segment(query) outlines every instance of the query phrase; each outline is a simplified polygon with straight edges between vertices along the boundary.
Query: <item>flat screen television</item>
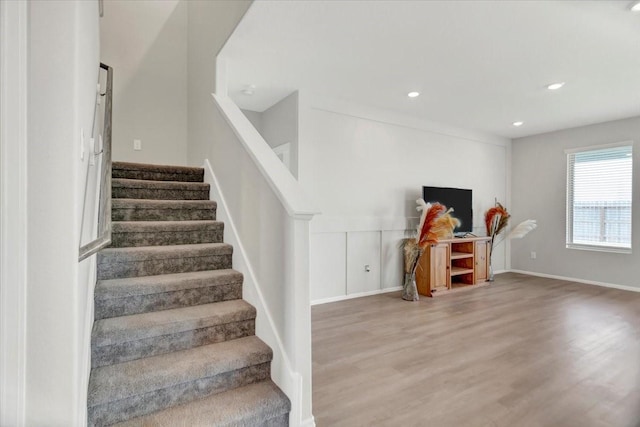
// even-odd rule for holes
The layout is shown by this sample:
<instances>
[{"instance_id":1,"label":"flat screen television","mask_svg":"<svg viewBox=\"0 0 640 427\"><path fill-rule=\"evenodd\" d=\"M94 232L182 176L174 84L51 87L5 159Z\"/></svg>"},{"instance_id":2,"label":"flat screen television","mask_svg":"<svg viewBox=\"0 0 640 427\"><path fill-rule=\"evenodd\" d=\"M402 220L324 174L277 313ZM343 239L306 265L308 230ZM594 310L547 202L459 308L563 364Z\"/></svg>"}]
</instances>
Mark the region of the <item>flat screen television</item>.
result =
<instances>
[{"instance_id":1,"label":"flat screen television","mask_svg":"<svg viewBox=\"0 0 640 427\"><path fill-rule=\"evenodd\" d=\"M453 231L456 236L463 236L473 231L472 190L466 189L439 187L423 186L423 198L425 202L432 203L437 202L447 207L455 209L452 216L460 220L461 225Z\"/></svg>"}]
</instances>

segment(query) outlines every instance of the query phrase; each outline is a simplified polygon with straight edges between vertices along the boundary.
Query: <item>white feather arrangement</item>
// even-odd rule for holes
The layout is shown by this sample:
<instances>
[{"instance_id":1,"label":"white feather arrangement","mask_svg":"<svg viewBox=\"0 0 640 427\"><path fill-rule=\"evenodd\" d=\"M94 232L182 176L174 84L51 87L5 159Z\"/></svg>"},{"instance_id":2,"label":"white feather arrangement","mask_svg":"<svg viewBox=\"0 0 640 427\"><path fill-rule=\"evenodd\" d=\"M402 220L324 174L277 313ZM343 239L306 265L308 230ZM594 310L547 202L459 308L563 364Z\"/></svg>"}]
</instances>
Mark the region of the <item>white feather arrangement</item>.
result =
<instances>
[{"instance_id":1,"label":"white feather arrangement","mask_svg":"<svg viewBox=\"0 0 640 427\"><path fill-rule=\"evenodd\" d=\"M514 228L511 231L507 237L509 239L517 239L522 238L535 229L536 229L537 225L536 220L528 219L519 224Z\"/></svg>"}]
</instances>

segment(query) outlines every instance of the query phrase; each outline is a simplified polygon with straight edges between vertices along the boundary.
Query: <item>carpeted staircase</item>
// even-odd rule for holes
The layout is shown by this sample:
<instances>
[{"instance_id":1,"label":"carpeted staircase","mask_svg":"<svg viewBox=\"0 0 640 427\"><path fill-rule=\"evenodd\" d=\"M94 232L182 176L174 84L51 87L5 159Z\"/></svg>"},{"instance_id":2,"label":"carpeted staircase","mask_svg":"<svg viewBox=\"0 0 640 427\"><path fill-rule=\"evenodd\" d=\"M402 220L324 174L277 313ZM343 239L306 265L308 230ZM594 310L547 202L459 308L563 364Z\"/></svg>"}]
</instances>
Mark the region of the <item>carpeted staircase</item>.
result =
<instances>
[{"instance_id":1,"label":"carpeted staircase","mask_svg":"<svg viewBox=\"0 0 640 427\"><path fill-rule=\"evenodd\" d=\"M209 200L209 185L203 182L204 169L114 162L112 185L112 246L98 253L98 280L95 292L95 320L92 336L92 367L88 396L88 417L90 426L118 425L123 426L287 426L290 401L270 379L271 349L255 335L256 309L242 299L242 275L231 268L233 247L222 242L223 224L216 220L216 203Z\"/></svg>"}]
</instances>

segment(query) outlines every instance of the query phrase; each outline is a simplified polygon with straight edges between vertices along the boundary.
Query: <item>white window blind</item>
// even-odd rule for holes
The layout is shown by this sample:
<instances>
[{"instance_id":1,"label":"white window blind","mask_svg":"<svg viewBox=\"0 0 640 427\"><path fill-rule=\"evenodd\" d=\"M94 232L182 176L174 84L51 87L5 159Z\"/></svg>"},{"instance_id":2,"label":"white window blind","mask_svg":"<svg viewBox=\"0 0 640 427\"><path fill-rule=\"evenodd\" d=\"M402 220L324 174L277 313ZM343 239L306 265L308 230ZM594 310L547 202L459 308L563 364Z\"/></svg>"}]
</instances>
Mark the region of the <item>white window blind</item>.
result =
<instances>
[{"instance_id":1,"label":"white window blind","mask_svg":"<svg viewBox=\"0 0 640 427\"><path fill-rule=\"evenodd\" d=\"M571 248L605 250L623 252L631 252L632 206L632 143L591 149L567 152L568 159L567 196L567 229L566 244Z\"/></svg>"}]
</instances>

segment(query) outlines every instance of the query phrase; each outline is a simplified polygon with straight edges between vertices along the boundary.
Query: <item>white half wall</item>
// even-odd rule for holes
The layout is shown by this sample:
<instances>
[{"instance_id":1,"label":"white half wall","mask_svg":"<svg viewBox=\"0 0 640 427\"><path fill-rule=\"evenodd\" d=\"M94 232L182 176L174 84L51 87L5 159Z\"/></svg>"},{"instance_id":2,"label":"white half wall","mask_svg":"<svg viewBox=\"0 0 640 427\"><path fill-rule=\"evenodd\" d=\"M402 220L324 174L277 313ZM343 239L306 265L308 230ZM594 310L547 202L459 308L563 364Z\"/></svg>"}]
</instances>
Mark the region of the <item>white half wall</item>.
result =
<instances>
[{"instance_id":1,"label":"white half wall","mask_svg":"<svg viewBox=\"0 0 640 427\"><path fill-rule=\"evenodd\" d=\"M368 294L396 288L402 284L402 254L398 246L406 231L417 226L416 199L421 198L423 185L465 188L473 189L474 233L485 235L483 215L496 199L508 205L509 156L510 140L399 116L387 111L335 101L300 93L299 182L323 213L311 221L311 297L314 302L332 300L337 297ZM498 271L507 268L503 243L496 248L493 259L494 269ZM364 272L365 265L369 265L372 271ZM326 268L335 268L334 272L326 272ZM339 281L342 271L345 279Z\"/></svg>"},{"instance_id":2,"label":"white half wall","mask_svg":"<svg viewBox=\"0 0 640 427\"><path fill-rule=\"evenodd\" d=\"M565 277L586 281L640 288L640 284L637 279L640 275L640 229L637 225L640 220L640 175L639 171L640 157L637 143L640 139L640 117L636 117L521 138L512 141L512 162L513 176L512 185L513 217L516 223L527 218L538 219L538 228L524 239L512 241L511 263L513 269L540 274ZM635 141L633 191L632 243L633 253L627 254L571 249L567 249L565 242L567 158L564 149L606 144L623 141ZM536 259L530 259L530 251L537 251Z\"/></svg>"},{"instance_id":3,"label":"white half wall","mask_svg":"<svg viewBox=\"0 0 640 427\"><path fill-rule=\"evenodd\" d=\"M101 61L114 68L113 137L113 160L161 164L187 165L187 2L176 0L155 1L151 0L109 0L104 2L104 14L100 24L101 46ZM142 150L133 150L133 139L141 140Z\"/></svg>"}]
</instances>

